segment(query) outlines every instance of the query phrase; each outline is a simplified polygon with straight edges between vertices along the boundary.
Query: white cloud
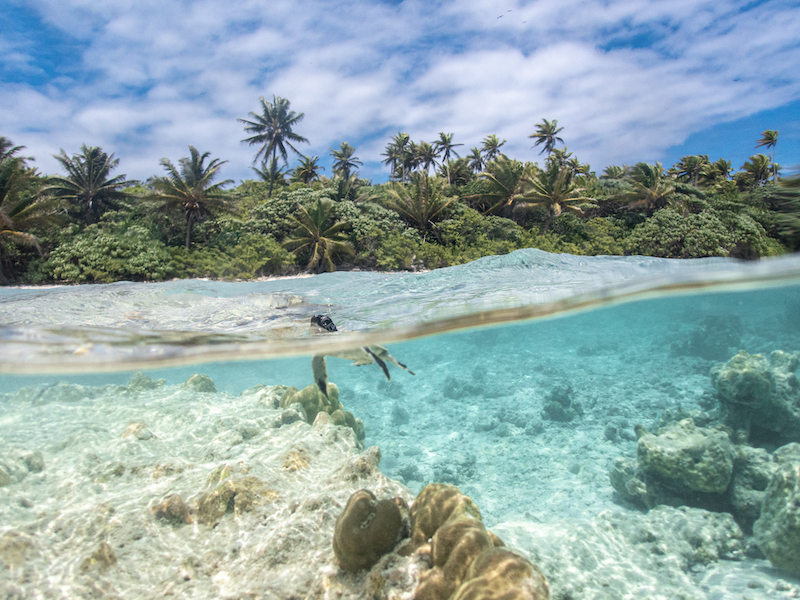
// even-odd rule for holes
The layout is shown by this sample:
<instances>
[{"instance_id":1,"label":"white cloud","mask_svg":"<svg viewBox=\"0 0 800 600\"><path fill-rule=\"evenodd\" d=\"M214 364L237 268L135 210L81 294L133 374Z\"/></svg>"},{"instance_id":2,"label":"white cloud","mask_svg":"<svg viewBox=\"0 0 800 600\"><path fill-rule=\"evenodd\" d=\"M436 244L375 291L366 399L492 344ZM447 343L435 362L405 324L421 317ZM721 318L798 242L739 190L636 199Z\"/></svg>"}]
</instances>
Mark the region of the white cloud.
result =
<instances>
[{"instance_id":1,"label":"white cloud","mask_svg":"<svg viewBox=\"0 0 800 600\"><path fill-rule=\"evenodd\" d=\"M440 131L453 132L465 152L492 132L507 140L508 154L535 161L539 155L528 136L542 118L557 119L571 151L594 166L657 159L664 150L718 121L732 120L800 98L800 13L790 0L773 0L744 12L745 2L720 3L709 0L576 0L498 3L488 0L466 0L437 3L409 0L395 6L363 0L348 3L317 0L258 2L118 0L111 4L82 0L31 0L46 22L83 42L83 74L57 73L47 86L0 84L0 114L7 136L36 155L41 170L55 172L54 149L77 151L81 143L100 144L121 159L121 171L140 179L160 172L159 158L185 156L188 143L227 161L223 177L246 179L255 149L239 142L245 135L237 119L258 108L258 96L284 95L305 118L296 131L312 142L299 148L326 161L329 149L346 140L355 146L369 176L380 177L386 170L372 171L391 135L401 129L416 139L435 139ZM655 40L649 48L625 47L624 41L646 33Z\"/></svg>"}]
</instances>

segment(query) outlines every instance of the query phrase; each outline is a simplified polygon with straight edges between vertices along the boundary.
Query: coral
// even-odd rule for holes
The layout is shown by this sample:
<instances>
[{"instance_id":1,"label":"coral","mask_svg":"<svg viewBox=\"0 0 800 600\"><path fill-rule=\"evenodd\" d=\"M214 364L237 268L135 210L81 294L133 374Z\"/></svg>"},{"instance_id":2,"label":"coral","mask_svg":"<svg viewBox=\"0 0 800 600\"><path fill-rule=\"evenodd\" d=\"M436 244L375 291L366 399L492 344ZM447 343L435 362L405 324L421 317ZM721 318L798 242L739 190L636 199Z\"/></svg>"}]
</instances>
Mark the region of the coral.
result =
<instances>
[{"instance_id":1,"label":"coral","mask_svg":"<svg viewBox=\"0 0 800 600\"><path fill-rule=\"evenodd\" d=\"M177 527L184 524L190 524L195 522L189 513L189 508L179 494L172 494L163 501L151 507L150 511L156 519L163 521Z\"/></svg>"},{"instance_id":2,"label":"coral","mask_svg":"<svg viewBox=\"0 0 800 600\"><path fill-rule=\"evenodd\" d=\"M335 425L350 427L355 432L357 441L362 442L365 438L365 433L363 422L348 411L344 410L339 400L339 390L335 383L326 383L327 395L322 393L318 386L310 385L301 390L291 386L285 390L279 401L280 408L286 409L281 416L282 425L294 422L302 414L307 423L313 424L319 413L323 412L330 415Z\"/></svg>"},{"instance_id":3,"label":"coral","mask_svg":"<svg viewBox=\"0 0 800 600\"><path fill-rule=\"evenodd\" d=\"M487 598L542 600L549 598L549 588L545 578L536 566L520 556L501 548L503 542L483 525L477 505L454 486L436 483L423 488L412 505L411 512L412 535L410 543L403 550L404 554L424 552L429 539L432 568L420 576L420 582L414 596L414 600L475 600Z\"/></svg>"},{"instance_id":4,"label":"coral","mask_svg":"<svg viewBox=\"0 0 800 600\"><path fill-rule=\"evenodd\" d=\"M372 492L362 489L351 495L344 509L336 521L333 542L333 550L340 565L345 571L354 572L370 568L375 564L400 541L403 531L403 517L399 508L405 504L400 498L377 500Z\"/></svg>"},{"instance_id":5,"label":"coral","mask_svg":"<svg viewBox=\"0 0 800 600\"><path fill-rule=\"evenodd\" d=\"M165 379L154 380L141 372L137 372L130 379L126 387L128 392L135 392L145 390L151 390L162 386L166 383Z\"/></svg>"},{"instance_id":6,"label":"coral","mask_svg":"<svg viewBox=\"0 0 800 600\"><path fill-rule=\"evenodd\" d=\"M560 422L569 422L581 415L583 411L581 405L574 401L572 387L568 384L562 384L554 387L547 396L542 412L542 418Z\"/></svg>"},{"instance_id":7,"label":"coral","mask_svg":"<svg viewBox=\"0 0 800 600\"><path fill-rule=\"evenodd\" d=\"M198 374L194 374L186 380L181 386L196 392L209 393L217 393L217 389L212 379L206 375Z\"/></svg>"},{"instance_id":8,"label":"coral","mask_svg":"<svg viewBox=\"0 0 800 600\"><path fill-rule=\"evenodd\" d=\"M750 431L750 438L774 440L776 432L787 441L800 441L800 393L794 372L800 362L800 355L775 350L768 359L760 354L751 355L743 350L726 362L711 369L711 378L721 403L728 411L727 422L732 428Z\"/></svg>"},{"instance_id":9,"label":"coral","mask_svg":"<svg viewBox=\"0 0 800 600\"><path fill-rule=\"evenodd\" d=\"M638 442L638 457L640 467L645 473L656 476L670 487L695 491L723 493L729 485L733 469L733 448L728 437L724 432L696 427L690 418L659 430L658 435L648 434L642 436Z\"/></svg>"},{"instance_id":10,"label":"coral","mask_svg":"<svg viewBox=\"0 0 800 600\"><path fill-rule=\"evenodd\" d=\"M772 564L795 575L800 575L800 460L783 464L773 476L766 491L760 517L754 524L753 528L756 541L759 547Z\"/></svg>"},{"instance_id":11,"label":"coral","mask_svg":"<svg viewBox=\"0 0 800 600\"><path fill-rule=\"evenodd\" d=\"M202 494L196 499L197 522L214 527L226 512L232 511L237 515L250 510L257 506L273 500L277 497L277 493L267 487L262 481L255 477L249 476L239 479L227 479L210 492Z\"/></svg>"},{"instance_id":12,"label":"coral","mask_svg":"<svg viewBox=\"0 0 800 600\"><path fill-rule=\"evenodd\" d=\"M426 486L421 490L412 505L410 513L412 530L411 539L412 548L418 547L428 542L442 525L449 520L456 520L462 518L475 519L481 522L481 514L479 509L472 499L462 494L458 488L452 485L439 483L434 483Z\"/></svg>"},{"instance_id":13,"label":"coral","mask_svg":"<svg viewBox=\"0 0 800 600\"><path fill-rule=\"evenodd\" d=\"M104 571L116 564L117 560L116 556L111 547L107 542L101 542L90 556L85 558L81 563L80 570L83 574L94 569Z\"/></svg>"},{"instance_id":14,"label":"coral","mask_svg":"<svg viewBox=\"0 0 800 600\"><path fill-rule=\"evenodd\" d=\"M543 600L549 598L549 586L544 576L536 566L510 551L500 548L491 548L481 553L471 564L466 577L466 581L452 598L452 600Z\"/></svg>"},{"instance_id":15,"label":"coral","mask_svg":"<svg viewBox=\"0 0 800 600\"><path fill-rule=\"evenodd\" d=\"M145 423L137 422L131 422L120 435L120 438L124 439L147 440L154 436Z\"/></svg>"}]
</instances>

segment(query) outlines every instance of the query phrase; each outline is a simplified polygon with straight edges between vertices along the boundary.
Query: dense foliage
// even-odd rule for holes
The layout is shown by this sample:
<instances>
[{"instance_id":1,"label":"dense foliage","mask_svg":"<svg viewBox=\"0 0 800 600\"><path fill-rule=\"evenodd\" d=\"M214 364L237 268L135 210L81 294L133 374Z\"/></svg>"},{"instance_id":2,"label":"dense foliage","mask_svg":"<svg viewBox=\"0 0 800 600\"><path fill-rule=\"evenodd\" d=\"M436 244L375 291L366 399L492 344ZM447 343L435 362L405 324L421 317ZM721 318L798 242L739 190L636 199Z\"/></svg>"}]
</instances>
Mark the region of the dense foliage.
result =
<instances>
[{"instance_id":1,"label":"dense foliage","mask_svg":"<svg viewBox=\"0 0 800 600\"><path fill-rule=\"evenodd\" d=\"M63 151L56 157L66 173L42 177L9 139L0 137L0 282L108 282L122 280L154 281L177 277L246 279L299 272L344 269L417 270L443 267L524 248L589 255L639 254L675 258L715 256L754 259L800 249L800 185L797 176L782 179L774 157L778 131L766 130L756 144L773 152L751 156L736 173L724 158L712 163L706 155L687 156L668 169L657 163L607 167L599 177L564 147L557 121L544 120L530 136L545 155L544 164L518 161L501 153L505 141L492 134L462 159L451 134L441 133L435 142L415 142L403 131L392 137L383 155L393 181L376 185L359 177L356 149L345 141L330 152L334 160L330 179L322 175L317 156L302 156L292 143L308 141L293 130L302 119L285 98L273 97L272 103L261 98L261 111L241 120L248 136L242 141L255 146L262 168L252 168L260 180L214 182L226 162L190 147L190 157L161 163L167 174L137 183L113 172L120 161L97 147L82 146L72 157ZM288 169L288 149L299 155L296 167Z\"/></svg>"}]
</instances>

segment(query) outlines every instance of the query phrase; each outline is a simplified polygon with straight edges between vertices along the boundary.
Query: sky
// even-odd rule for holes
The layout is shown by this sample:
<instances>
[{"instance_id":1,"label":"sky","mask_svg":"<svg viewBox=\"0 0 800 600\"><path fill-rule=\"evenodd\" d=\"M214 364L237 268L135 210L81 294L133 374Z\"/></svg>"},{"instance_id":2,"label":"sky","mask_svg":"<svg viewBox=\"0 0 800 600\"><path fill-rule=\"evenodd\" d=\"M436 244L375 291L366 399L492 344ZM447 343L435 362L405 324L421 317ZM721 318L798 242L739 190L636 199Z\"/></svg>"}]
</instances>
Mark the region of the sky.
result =
<instances>
[{"instance_id":1,"label":"sky","mask_svg":"<svg viewBox=\"0 0 800 600\"><path fill-rule=\"evenodd\" d=\"M247 136L239 119L260 108L259 98L285 97L303 118L294 131L310 141L296 146L306 156L319 156L325 175L331 175L331 149L347 141L364 164L360 174L376 182L386 181L390 173L381 156L393 135L403 130L415 141L435 141L440 132L451 133L462 156L492 133L507 141L502 150L512 158L543 162L530 137L542 119L556 120L568 149L599 174L606 166L659 161L669 166L687 154L708 154L711 160L726 158L737 170L749 156L764 151L755 147L764 129L779 130L775 160L790 174L800 161L800 0L735 1L713 0L235 0L0 0L0 133L23 147L41 172L54 175L60 168L53 154L78 152L82 144L101 147L121 161L115 174L141 180L164 173L159 160L188 156L188 144L226 162L220 176L238 181L257 177L251 169L257 148L241 142Z\"/></svg>"}]
</instances>

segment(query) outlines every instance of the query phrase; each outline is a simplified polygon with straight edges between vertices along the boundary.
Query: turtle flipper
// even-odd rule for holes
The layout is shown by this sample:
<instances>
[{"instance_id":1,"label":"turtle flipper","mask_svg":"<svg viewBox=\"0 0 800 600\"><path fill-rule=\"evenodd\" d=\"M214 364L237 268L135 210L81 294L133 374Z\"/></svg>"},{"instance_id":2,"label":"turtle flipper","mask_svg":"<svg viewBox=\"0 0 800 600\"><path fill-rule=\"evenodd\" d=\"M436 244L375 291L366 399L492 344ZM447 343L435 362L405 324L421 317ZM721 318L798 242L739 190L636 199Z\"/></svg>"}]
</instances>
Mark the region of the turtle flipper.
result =
<instances>
[{"instance_id":1,"label":"turtle flipper","mask_svg":"<svg viewBox=\"0 0 800 600\"><path fill-rule=\"evenodd\" d=\"M362 348L367 354L371 356L376 363L380 366L388 380L391 379L388 367L384 361L369 347L364 347Z\"/></svg>"},{"instance_id":2,"label":"turtle flipper","mask_svg":"<svg viewBox=\"0 0 800 600\"><path fill-rule=\"evenodd\" d=\"M324 395L327 397L327 387L328 379L324 354L313 355L312 362L312 369L315 382Z\"/></svg>"},{"instance_id":3,"label":"turtle flipper","mask_svg":"<svg viewBox=\"0 0 800 600\"><path fill-rule=\"evenodd\" d=\"M370 355L377 359L379 357L383 360L391 363L407 371L412 375L416 374L407 367L407 366L399 361L392 355L388 351L384 346L377 345L369 347Z\"/></svg>"}]
</instances>

